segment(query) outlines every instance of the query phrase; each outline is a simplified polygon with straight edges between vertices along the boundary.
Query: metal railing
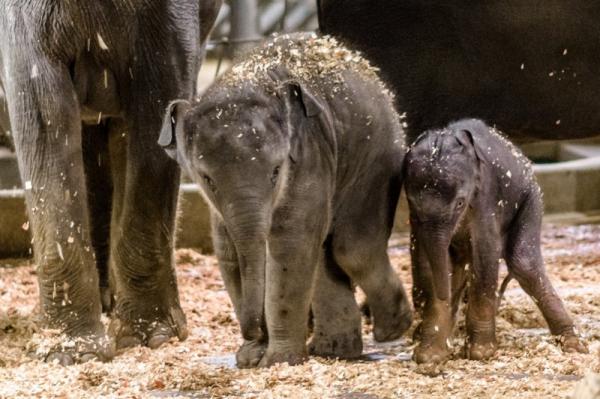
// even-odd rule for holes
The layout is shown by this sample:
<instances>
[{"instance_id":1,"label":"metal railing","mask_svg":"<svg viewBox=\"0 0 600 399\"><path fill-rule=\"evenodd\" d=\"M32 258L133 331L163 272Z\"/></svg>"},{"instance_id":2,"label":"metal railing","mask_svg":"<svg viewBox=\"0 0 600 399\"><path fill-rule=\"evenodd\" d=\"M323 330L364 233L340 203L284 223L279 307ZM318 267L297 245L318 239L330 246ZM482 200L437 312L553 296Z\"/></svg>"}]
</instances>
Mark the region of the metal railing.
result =
<instances>
[{"instance_id":1,"label":"metal railing","mask_svg":"<svg viewBox=\"0 0 600 399\"><path fill-rule=\"evenodd\" d=\"M217 18L214 30L208 45L209 55L215 55L219 57L226 56L231 57L250 48L266 36L274 32L289 32L303 30L314 30L318 27L316 0L228 0L223 5Z\"/></svg>"}]
</instances>

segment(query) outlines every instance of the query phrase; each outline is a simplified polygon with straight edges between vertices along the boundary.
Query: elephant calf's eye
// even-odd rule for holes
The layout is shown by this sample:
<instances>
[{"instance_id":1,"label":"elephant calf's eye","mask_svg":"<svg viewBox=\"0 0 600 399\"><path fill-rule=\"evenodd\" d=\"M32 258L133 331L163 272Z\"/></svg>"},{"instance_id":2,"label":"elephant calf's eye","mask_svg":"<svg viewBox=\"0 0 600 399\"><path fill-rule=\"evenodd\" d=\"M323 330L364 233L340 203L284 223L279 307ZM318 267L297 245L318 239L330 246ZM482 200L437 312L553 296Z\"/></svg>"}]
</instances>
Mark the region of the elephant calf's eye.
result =
<instances>
[{"instance_id":1,"label":"elephant calf's eye","mask_svg":"<svg viewBox=\"0 0 600 399\"><path fill-rule=\"evenodd\" d=\"M271 182L273 185L274 186L276 185L279 175L280 170L280 166L278 166L274 168L271 178Z\"/></svg>"},{"instance_id":2,"label":"elephant calf's eye","mask_svg":"<svg viewBox=\"0 0 600 399\"><path fill-rule=\"evenodd\" d=\"M463 198L459 198L457 201L456 205L459 209L464 207L465 205L465 200Z\"/></svg>"},{"instance_id":3,"label":"elephant calf's eye","mask_svg":"<svg viewBox=\"0 0 600 399\"><path fill-rule=\"evenodd\" d=\"M216 186L213 180L207 175L203 175L203 178L205 183L209 188L212 192L216 192Z\"/></svg>"}]
</instances>

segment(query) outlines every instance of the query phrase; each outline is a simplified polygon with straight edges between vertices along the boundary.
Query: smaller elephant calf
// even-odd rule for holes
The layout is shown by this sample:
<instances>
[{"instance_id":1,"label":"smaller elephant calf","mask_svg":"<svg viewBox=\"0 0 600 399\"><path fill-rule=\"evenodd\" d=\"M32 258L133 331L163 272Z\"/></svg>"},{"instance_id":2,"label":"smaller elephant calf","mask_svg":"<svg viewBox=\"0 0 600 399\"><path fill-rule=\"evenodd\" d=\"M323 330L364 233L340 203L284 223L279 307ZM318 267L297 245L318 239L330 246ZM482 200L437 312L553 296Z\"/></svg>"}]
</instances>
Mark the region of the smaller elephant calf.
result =
<instances>
[{"instance_id":1,"label":"smaller elephant calf","mask_svg":"<svg viewBox=\"0 0 600 399\"><path fill-rule=\"evenodd\" d=\"M276 362L298 363L305 357L309 307L313 310L315 327L309 351L315 354L347 358L359 356L362 349L360 317L349 277L365 291L374 319L374 336L379 341L398 338L411 324L412 312L401 283L391 267L386 250L400 188L402 160L406 151L400 119L393 106L391 96L366 60L337 43L333 38L301 34L273 38L222 77L195 103L175 102L169 108L159 143L186 169L199 185L212 210L214 245L224 280L240 322L244 343L236 355L239 367L268 366Z\"/></svg>"},{"instance_id":2,"label":"smaller elephant calf","mask_svg":"<svg viewBox=\"0 0 600 399\"><path fill-rule=\"evenodd\" d=\"M575 333L574 324L546 274L540 247L540 234L543 209L540 189L535 179L529 160L512 144L495 130L478 120L461 120L444 129L425 132L412 145L405 159L405 186L409 204L412 235L411 253L413 266L413 301L416 309L421 309L423 321L416 332L421 343L415 348L414 359L419 363L436 363L445 360L450 354L449 338L452 332L460 299L467 285L468 304L466 314L467 337L466 354L468 358L478 360L490 358L497 348L495 334L495 318L498 299L497 289L499 261L504 257L510 273L534 300L542 312L553 334L558 335L564 352L586 352L587 348Z\"/></svg>"}]
</instances>

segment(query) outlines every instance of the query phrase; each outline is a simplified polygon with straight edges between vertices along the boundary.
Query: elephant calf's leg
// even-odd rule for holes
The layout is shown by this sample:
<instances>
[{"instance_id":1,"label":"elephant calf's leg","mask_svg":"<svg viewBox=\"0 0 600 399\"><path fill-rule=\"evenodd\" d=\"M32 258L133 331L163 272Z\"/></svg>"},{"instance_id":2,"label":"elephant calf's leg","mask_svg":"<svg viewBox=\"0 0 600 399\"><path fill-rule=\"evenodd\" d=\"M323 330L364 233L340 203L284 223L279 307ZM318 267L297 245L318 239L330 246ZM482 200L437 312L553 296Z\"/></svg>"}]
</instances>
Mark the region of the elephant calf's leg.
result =
<instances>
[{"instance_id":1,"label":"elephant calf's leg","mask_svg":"<svg viewBox=\"0 0 600 399\"><path fill-rule=\"evenodd\" d=\"M474 360L484 360L493 356L497 348L497 343L495 335L495 321L497 306L497 291L500 253L497 235L488 232L478 239L473 248L473 262L468 291L468 302L466 320L467 336L467 358Z\"/></svg>"},{"instance_id":2,"label":"elephant calf's leg","mask_svg":"<svg viewBox=\"0 0 600 399\"><path fill-rule=\"evenodd\" d=\"M374 325L374 339L381 342L393 340L399 338L410 326L412 322L412 311L405 291L399 278L391 266L387 253L387 243L385 239L381 240L371 237L365 237L360 234L346 233L339 231L334 234L333 243L333 252L335 260L357 285L363 289L366 294Z\"/></svg>"},{"instance_id":3,"label":"elephant calf's leg","mask_svg":"<svg viewBox=\"0 0 600 399\"><path fill-rule=\"evenodd\" d=\"M373 319L375 340L382 342L397 339L409 329L412 323L412 310L403 286L398 276L391 266L387 252L388 240L390 236L400 187L395 179L390 178L388 169L379 172L372 170L373 176L367 183L356 187L356 197L339 207L333 234L332 251L334 260L366 294L369 307Z\"/></svg>"},{"instance_id":4,"label":"elephant calf's leg","mask_svg":"<svg viewBox=\"0 0 600 399\"><path fill-rule=\"evenodd\" d=\"M312 303L312 309L314 317L314 329L312 339L309 345L309 353L319 356L350 359L359 357L362 352L361 323L361 316L354 295L350 279L333 260L330 247L326 244L325 257L324 261L318 265L315 286Z\"/></svg>"},{"instance_id":5,"label":"elephant calf's leg","mask_svg":"<svg viewBox=\"0 0 600 399\"><path fill-rule=\"evenodd\" d=\"M471 262L471 249L468 243L461 242L456 244L453 243L450 248L450 257L452 265L451 295L452 317L452 326L454 327L461 301L462 302L467 288L468 268Z\"/></svg>"},{"instance_id":6,"label":"elephant calf's leg","mask_svg":"<svg viewBox=\"0 0 600 399\"><path fill-rule=\"evenodd\" d=\"M539 223L523 223L516 226L507 251L507 266L524 291L534 299L548 324L552 334L560 336L560 342L564 352L572 352L587 353L588 349L575 332L574 323L567 311L562 301L553 287L546 273L540 248ZM524 215L535 214L535 205L526 204L521 211ZM533 220L540 219L533 216Z\"/></svg>"},{"instance_id":7,"label":"elephant calf's leg","mask_svg":"<svg viewBox=\"0 0 600 399\"><path fill-rule=\"evenodd\" d=\"M322 196L312 191L296 191L296 187L303 187L300 182L296 186L290 187L290 201L275 210L267 247L265 302L265 315L269 340L267 350L259 366L267 367L275 363L286 362L291 365L303 362L307 356L308 319L318 263L323 258L323 243L325 239L325 222L322 215L326 214Z\"/></svg>"}]
</instances>

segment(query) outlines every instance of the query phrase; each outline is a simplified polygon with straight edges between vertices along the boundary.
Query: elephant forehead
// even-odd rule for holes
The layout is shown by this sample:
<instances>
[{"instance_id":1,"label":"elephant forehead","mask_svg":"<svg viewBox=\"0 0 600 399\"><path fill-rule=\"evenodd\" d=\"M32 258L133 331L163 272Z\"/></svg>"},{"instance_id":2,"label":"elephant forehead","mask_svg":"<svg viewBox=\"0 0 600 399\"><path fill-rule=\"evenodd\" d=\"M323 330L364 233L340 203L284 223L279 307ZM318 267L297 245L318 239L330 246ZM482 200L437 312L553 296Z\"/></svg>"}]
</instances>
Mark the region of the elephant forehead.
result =
<instances>
[{"instance_id":1,"label":"elephant forehead","mask_svg":"<svg viewBox=\"0 0 600 399\"><path fill-rule=\"evenodd\" d=\"M267 119L256 119L251 121L246 121L226 120L202 126L197 126L192 134L188 136L188 141L200 150L221 152L230 149L237 151L235 152L261 151L281 145L286 142L281 130L281 126Z\"/></svg>"},{"instance_id":2,"label":"elephant forehead","mask_svg":"<svg viewBox=\"0 0 600 399\"><path fill-rule=\"evenodd\" d=\"M249 160L252 161L267 160L276 156L280 153L285 152L289 145L286 141L275 135L258 134L258 130L252 128L248 130L241 130L235 129L231 132L226 129L212 132L212 134L196 137L193 144L194 150L193 157L210 163L232 163Z\"/></svg>"}]
</instances>

